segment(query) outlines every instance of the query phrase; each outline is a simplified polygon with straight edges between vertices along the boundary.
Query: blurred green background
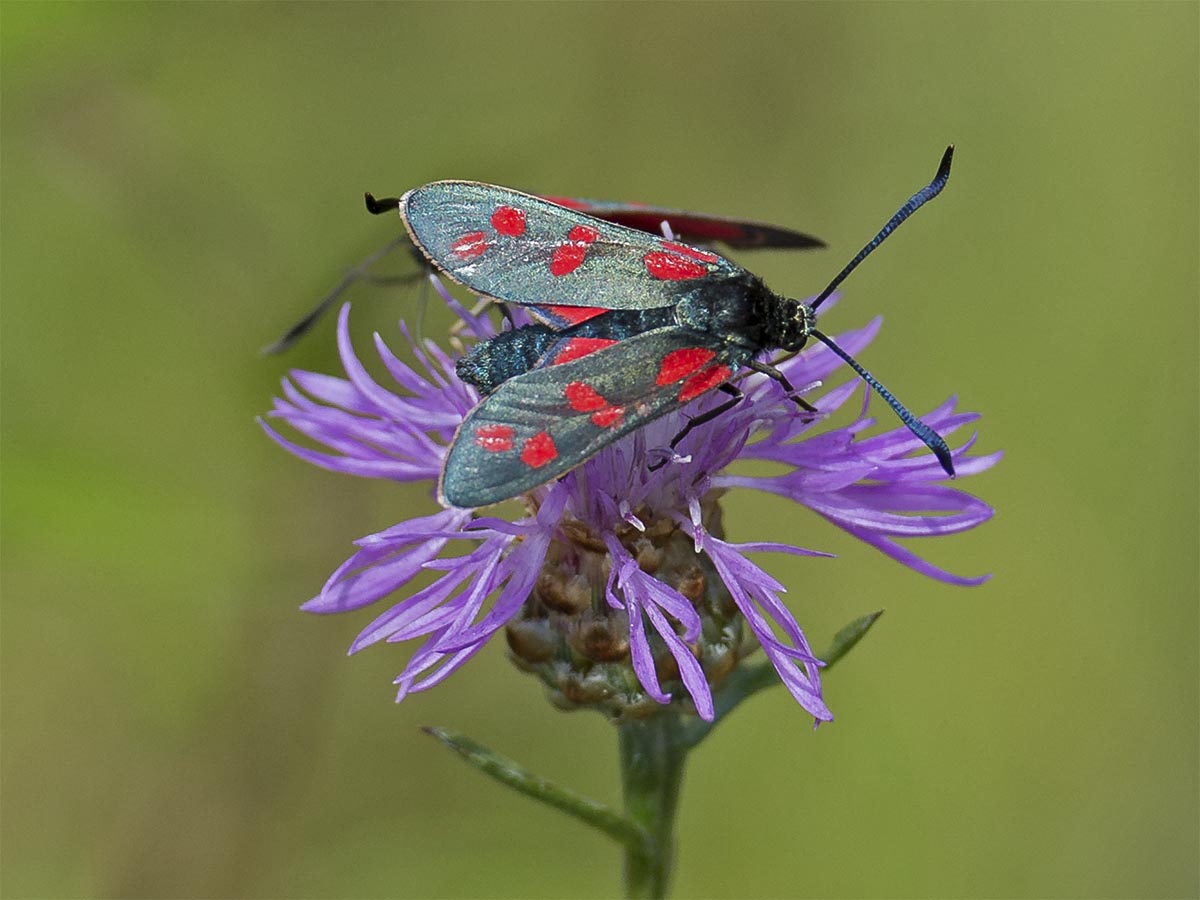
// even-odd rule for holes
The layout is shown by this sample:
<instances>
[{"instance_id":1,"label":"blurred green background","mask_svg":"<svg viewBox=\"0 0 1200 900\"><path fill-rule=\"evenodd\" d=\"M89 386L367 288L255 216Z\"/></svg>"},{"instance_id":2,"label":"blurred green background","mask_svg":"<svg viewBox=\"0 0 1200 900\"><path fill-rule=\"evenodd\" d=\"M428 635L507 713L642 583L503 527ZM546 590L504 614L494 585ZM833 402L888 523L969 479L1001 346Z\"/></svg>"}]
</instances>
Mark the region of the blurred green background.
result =
<instances>
[{"instance_id":1,"label":"blurred green background","mask_svg":"<svg viewBox=\"0 0 1200 900\"><path fill-rule=\"evenodd\" d=\"M852 278L825 328L836 333L885 312L886 328L862 360L918 411L957 391L966 408L983 411L981 450L1008 453L995 471L960 482L999 510L984 528L915 548L960 574L996 573L985 588L955 589L919 577L787 503L745 495L727 500L729 534L736 540L776 538L839 553L837 561L765 558L818 648L848 619L883 606L889 613L826 683L836 722L818 730L781 689L748 703L692 760L679 821L678 896L1196 896L1198 842L1198 8L1196 4L300 5L2 4L3 570L3 892L5 896L610 896L620 892L618 850L604 839L487 781L416 730L423 723L458 728L550 777L605 801L619 802L613 729L596 715L556 713L496 643L443 686L393 706L391 682L408 648L343 655L375 610L326 619L296 612L361 536L434 505L423 491L322 473L281 452L254 425L289 366L337 372L330 320L285 359L257 355L362 256L398 233L397 222L365 215L361 192L396 193L440 177L474 178L552 193L636 200L777 221L824 237L828 252L740 257L786 294L814 293L932 171L947 142L959 151L949 189ZM357 340L417 313L414 293L354 291ZM422 326L435 335L447 319L432 303Z\"/></svg>"}]
</instances>

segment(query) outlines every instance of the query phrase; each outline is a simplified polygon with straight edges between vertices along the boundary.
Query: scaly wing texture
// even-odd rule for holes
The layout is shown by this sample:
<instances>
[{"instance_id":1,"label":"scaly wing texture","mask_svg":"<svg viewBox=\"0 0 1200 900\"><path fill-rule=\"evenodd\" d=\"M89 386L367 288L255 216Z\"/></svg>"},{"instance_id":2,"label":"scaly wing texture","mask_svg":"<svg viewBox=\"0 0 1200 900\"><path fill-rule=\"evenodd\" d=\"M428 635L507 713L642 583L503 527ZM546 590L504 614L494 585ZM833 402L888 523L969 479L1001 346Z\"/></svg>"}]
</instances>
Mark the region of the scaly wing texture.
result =
<instances>
[{"instance_id":1,"label":"scaly wing texture","mask_svg":"<svg viewBox=\"0 0 1200 900\"><path fill-rule=\"evenodd\" d=\"M467 508L482 506L514 497L566 473L618 438L728 380L743 362L739 351L717 337L673 326L649 331L579 356L551 349L547 364L505 382L470 412L456 434L445 464L440 494L451 505Z\"/></svg>"},{"instance_id":2,"label":"scaly wing texture","mask_svg":"<svg viewBox=\"0 0 1200 900\"><path fill-rule=\"evenodd\" d=\"M634 203L547 196L551 202L615 223L654 234L661 234L661 222L666 221L674 233L682 238L707 243L719 242L735 250L765 249L803 249L824 247L825 243L818 238L780 226L748 220Z\"/></svg>"},{"instance_id":3,"label":"scaly wing texture","mask_svg":"<svg viewBox=\"0 0 1200 900\"><path fill-rule=\"evenodd\" d=\"M473 291L506 302L528 305L612 309L647 309L673 306L701 280L722 280L745 272L741 267L708 250L699 249L598 219L528 194L476 182L446 181L432 183L408 192L400 201L400 213L414 242L436 266Z\"/></svg>"}]
</instances>

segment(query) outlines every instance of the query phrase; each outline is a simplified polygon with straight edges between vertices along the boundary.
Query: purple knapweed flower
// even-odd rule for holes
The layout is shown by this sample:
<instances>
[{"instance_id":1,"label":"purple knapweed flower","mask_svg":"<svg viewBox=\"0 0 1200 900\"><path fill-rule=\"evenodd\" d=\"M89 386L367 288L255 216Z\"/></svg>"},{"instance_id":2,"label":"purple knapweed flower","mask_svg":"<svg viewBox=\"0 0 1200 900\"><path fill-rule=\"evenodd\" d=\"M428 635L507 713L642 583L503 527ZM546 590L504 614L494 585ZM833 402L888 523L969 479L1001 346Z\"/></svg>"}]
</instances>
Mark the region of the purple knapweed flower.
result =
<instances>
[{"instance_id":1,"label":"purple knapweed flower","mask_svg":"<svg viewBox=\"0 0 1200 900\"><path fill-rule=\"evenodd\" d=\"M399 699L443 681L504 627L514 662L541 677L557 705L598 707L616 720L648 714L667 702L691 703L702 719L714 718L713 688L749 653L761 646L795 700L819 722L833 718L822 697L818 660L781 596L785 588L746 555L767 550L815 557L829 554L776 542L732 543L723 538L718 499L728 488L755 488L790 498L919 573L950 584L977 585L987 578L964 578L943 571L896 542L896 538L944 535L969 529L991 518L992 508L963 491L938 483L946 477L934 456L902 425L868 438L859 436L873 424L865 409L849 426L826 428L823 420L864 388L857 378L820 395L812 392L843 363L819 343L777 366L821 413L803 417L775 381L756 374L740 381L746 400L686 436L662 466L652 469L686 421L723 400L711 394L624 437L566 475L523 496L526 512L515 521L454 507L411 519L357 541L358 549L302 608L324 614L360 609L402 589L419 573L440 573L432 583L392 605L361 632L350 652L381 641L424 640L397 679ZM376 334L375 350L392 383L384 387L367 373L350 343L347 304L338 317L338 344L346 379L294 370L269 415L325 449L302 447L263 423L265 431L288 451L318 466L343 473L436 485L448 442L478 395L455 377L454 359L429 341L415 342L400 325L417 365L403 363ZM956 411L953 397L922 419L945 436L979 417ZM466 311L434 277L435 286L477 340L496 334L491 319ZM1001 455L969 456L975 437L952 453L960 478L991 468ZM882 323L836 337L846 352L857 353L871 341ZM742 459L771 460L777 475L750 476L726 471Z\"/></svg>"}]
</instances>

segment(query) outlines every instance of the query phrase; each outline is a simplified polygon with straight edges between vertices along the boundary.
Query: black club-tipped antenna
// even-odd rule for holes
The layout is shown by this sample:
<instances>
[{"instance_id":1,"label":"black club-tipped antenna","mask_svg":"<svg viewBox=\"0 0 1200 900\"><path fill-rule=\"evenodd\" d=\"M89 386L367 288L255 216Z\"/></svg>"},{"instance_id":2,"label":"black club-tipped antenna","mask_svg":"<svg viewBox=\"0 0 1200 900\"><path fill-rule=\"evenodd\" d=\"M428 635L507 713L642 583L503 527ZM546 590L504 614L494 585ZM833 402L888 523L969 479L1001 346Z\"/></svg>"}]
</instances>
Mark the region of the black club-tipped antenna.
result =
<instances>
[{"instance_id":1,"label":"black club-tipped antenna","mask_svg":"<svg viewBox=\"0 0 1200 900\"><path fill-rule=\"evenodd\" d=\"M377 199L368 191L364 196L366 207L369 212L374 215L379 215L399 208L400 202L400 198L385 198Z\"/></svg>"},{"instance_id":2,"label":"black club-tipped antenna","mask_svg":"<svg viewBox=\"0 0 1200 900\"><path fill-rule=\"evenodd\" d=\"M955 474L951 452L945 441L938 433L915 416L887 389L854 359L820 331L813 329L809 333L822 342L851 367L874 390L884 399L908 429L932 451L947 474L953 479ZM877 234L842 270L810 305L813 310L820 306L852 271L898 227L918 209L941 192L949 177L954 148L951 144L945 151L934 179L905 203Z\"/></svg>"},{"instance_id":3,"label":"black club-tipped antenna","mask_svg":"<svg viewBox=\"0 0 1200 900\"><path fill-rule=\"evenodd\" d=\"M815 310L823 303L854 269L894 231L918 209L941 192L949 178L954 146L950 144L945 151L934 179L925 187L911 197L884 226L874 238L851 260L810 305Z\"/></svg>"},{"instance_id":4,"label":"black club-tipped antenna","mask_svg":"<svg viewBox=\"0 0 1200 900\"><path fill-rule=\"evenodd\" d=\"M809 333L827 346L844 361L873 389L883 398L910 431L932 450L942 467L951 478L956 477L951 452L945 441L937 432L914 415L885 387L852 357L821 332L814 329Z\"/></svg>"}]
</instances>

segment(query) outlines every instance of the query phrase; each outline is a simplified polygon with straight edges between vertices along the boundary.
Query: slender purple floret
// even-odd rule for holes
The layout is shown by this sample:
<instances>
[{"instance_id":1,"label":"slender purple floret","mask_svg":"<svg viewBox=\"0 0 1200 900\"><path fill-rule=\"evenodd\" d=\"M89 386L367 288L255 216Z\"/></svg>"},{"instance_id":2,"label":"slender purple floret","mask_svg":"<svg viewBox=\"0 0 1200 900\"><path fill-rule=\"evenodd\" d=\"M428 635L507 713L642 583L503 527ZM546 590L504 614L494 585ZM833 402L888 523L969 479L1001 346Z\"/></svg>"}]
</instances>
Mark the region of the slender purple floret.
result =
<instances>
[{"instance_id":1,"label":"slender purple floret","mask_svg":"<svg viewBox=\"0 0 1200 900\"><path fill-rule=\"evenodd\" d=\"M396 681L399 699L439 684L504 628L516 663L541 675L562 705L596 705L615 717L646 714L681 690L704 720L714 716L713 685L752 648L760 645L795 700L819 722L833 718L822 698L818 661L782 596L786 589L748 556L768 551L820 557L828 554L780 543L732 543L721 534L718 496L732 488L754 488L791 499L918 573L949 584L977 585L988 577L962 577L933 566L898 541L967 531L992 517L992 508L944 480L943 468L904 426L868 436L867 397L851 424L829 428L827 419L863 389L857 378L821 393L820 386L843 364L819 343L778 366L821 415L803 418L775 381L755 374L740 382L746 401L687 435L664 465L650 471L688 419L722 401L711 394L620 439L563 478L525 495L525 514L511 521L494 510L443 509L360 539L354 553L303 608L320 614L353 611L402 592L420 574L435 573L435 581L397 601L366 627L350 647L353 653L377 642L421 642ZM432 497L450 438L478 396L455 376L454 359L430 341L416 342L400 327L416 362L404 363L376 334L374 350L388 379L384 384L369 375L350 343L348 304L338 316L338 346L346 378L293 370L268 416L305 439L297 444L263 421L267 434L294 455L332 472L428 484ZM953 397L922 418L942 435L949 435L979 416L956 411ZM970 456L975 436L952 453L959 480L994 466L1001 454ZM435 286L464 322L466 336L484 340L496 333L489 318L469 313L433 278ZM848 353L857 354L875 337L882 321L835 338ZM727 471L744 459L769 461L774 474L753 476ZM568 674L560 663L564 653L580 664Z\"/></svg>"}]
</instances>

